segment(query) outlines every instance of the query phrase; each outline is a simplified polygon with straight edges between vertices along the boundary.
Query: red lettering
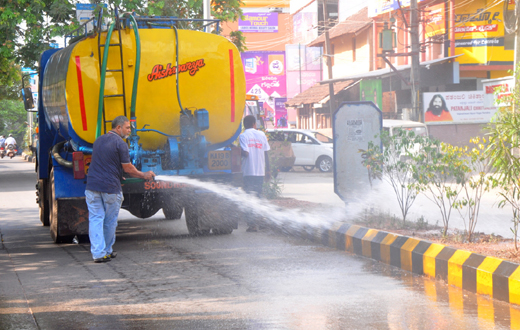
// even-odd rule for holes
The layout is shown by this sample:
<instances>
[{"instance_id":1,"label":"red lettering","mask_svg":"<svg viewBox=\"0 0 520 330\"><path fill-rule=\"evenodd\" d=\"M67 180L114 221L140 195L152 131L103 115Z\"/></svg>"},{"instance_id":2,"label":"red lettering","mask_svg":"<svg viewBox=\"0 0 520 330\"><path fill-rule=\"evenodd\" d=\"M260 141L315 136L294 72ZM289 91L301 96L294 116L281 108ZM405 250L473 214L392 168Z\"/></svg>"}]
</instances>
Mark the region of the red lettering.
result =
<instances>
[{"instance_id":1,"label":"red lettering","mask_svg":"<svg viewBox=\"0 0 520 330\"><path fill-rule=\"evenodd\" d=\"M199 59L194 61L185 63L178 66L172 66L172 64L168 63L165 69L162 65L158 64L153 67L151 73L147 75L148 81L152 81L157 80L175 75L178 71L178 73L188 72L193 77L201 68L205 66L204 59Z\"/></svg>"}]
</instances>

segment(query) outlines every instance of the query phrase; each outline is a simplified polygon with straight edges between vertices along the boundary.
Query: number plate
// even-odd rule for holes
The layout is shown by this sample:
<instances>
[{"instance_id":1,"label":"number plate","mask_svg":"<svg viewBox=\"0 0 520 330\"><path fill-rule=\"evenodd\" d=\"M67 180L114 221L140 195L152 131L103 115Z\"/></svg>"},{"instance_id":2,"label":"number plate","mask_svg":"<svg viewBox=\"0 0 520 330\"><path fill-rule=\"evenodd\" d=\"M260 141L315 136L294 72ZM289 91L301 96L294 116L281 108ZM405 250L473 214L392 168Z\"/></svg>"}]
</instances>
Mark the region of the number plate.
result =
<instances>
[{"instance_id":1,"label":"number plate","mask_svg":"<svg viewBox=\"0 0 520 330\"><path fill-rule=\"evenodd\" d=\"M231 168L231 151L210 151L208 155L208 168L211 170L230 170Z\"/></svg>"}]
</instances>

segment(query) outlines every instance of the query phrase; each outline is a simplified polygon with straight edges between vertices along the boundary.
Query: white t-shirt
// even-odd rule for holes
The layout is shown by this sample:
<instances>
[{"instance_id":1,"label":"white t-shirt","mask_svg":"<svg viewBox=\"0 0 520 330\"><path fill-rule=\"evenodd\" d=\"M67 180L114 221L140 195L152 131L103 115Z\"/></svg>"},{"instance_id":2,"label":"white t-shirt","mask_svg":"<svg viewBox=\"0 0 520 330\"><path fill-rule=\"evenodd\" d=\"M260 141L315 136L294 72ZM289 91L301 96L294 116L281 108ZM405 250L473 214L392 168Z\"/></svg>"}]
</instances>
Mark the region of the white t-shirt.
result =
<instances>
[{"instance_id":1,"label":"white t-shirt","mask_svg":"<svg viewBox=\"0 0 520 330\"><path fill-rule=\"evenodd\" d=\"M13 137L9 137L5 140L5 144L6 146L10 144L16 145L16 141Z\"/></svg>"},{"instance_id":2,"label":"white t-shirt","mask_svg":"<svg viewBox=\"0 0 520 330\"><path fill-rule=\"evenodd\" d=\"M251 128L246 130L239 136L240 147L249 153L249 157L242 157L242 170L243 176L265 176L265 151L271 150L264 132Z\"/></svg>"}]
</instances>

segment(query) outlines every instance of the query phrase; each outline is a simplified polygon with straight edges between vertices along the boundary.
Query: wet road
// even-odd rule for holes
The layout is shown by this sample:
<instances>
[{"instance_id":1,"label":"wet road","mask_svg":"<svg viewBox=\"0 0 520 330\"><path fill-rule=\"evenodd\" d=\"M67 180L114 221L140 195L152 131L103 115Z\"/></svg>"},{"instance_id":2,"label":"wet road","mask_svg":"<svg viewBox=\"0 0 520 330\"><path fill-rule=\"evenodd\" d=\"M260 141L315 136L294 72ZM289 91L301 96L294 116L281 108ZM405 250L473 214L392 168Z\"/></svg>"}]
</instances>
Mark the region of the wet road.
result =
<instances>
[{"instance_id":1,"label":"wet road","mask_svg":"<svg viewBox=\"0 0 520 330\"><path fill-rule=\"evenodd\" d=\"M39 223L37 206L34 201L35 176L32 165L17 158L12 160L0 160L0 231L2 238L0 253L0 329L293 329L507 329L520 327L520 311L504 303L491 301L422 277L409 274L392 267L266 230L256 233L247 233L243 224L229 236L188 237L184 220L170 221L164 220L161 212L152 219L144 220L135 218L125 211L121 213L116 242L117 258L108 264L93 264L87 245L56 245L51 242L47 228Z\"/></svg>"}]
</instances>

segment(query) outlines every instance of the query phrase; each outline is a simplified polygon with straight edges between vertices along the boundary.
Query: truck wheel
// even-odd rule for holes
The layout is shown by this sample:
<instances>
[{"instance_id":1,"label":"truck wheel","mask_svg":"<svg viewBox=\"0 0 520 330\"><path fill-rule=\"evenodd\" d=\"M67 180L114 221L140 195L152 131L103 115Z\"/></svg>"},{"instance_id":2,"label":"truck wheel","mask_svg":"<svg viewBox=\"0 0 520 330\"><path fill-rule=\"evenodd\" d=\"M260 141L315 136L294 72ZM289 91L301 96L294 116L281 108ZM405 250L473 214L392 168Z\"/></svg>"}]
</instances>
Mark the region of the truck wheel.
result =
<instances>
[{"instance_id":1,"label":"truck wheel","mask_svg":"<svg viewBox=\"0 0 520 330\"><path fill-rule=\"evenodd\" d=\"M48 226L50 225L49 218L49 209L47 193L48 193L48 184L46 179L42 179L38 181L37 187L39 210L40 221L42 222L43 226Z\"/></svg>"},{"instance_id":2,"label":"truck wheel","mask_svg":"<svg viewBox=\"0 0 520 330\"><path fill-rule=\"evenodd\" d=\"M200 229L199 222L199 215L196 208L192 206L186 206L185 208L185 212L186 222L189 234L192 236L199 236L208 235L210 231L209 229Z\"/></svg>"},{"instance_id":3,"label":"truck wheel","mask_svg":"<svg viewBox=\"0 0 520 330\"><path fill-rule=\"evenodd\" d=\"M320 171L321 172L330 172L332 169L332 160L330 157L326 156L322 156L318 158L316 165Z\"/></svg>"},{"instance_id":4,"label":"truck wheel","mask_svg":"<svg viewBox=\"0 0 520 330\"><path fill-rule=\"evenodd\" d=\"M54 168L50 171L49 182L49 201L48 199L49 211L50 233L51 237L55 243L72 243L74 235L61 235L59 231L59 227L60 217L58 214L58 202L55 198L55 189Z\"/></svg>"},{"instance_id":5,"label":"truck wheel","mask_svg":"<svg viewBox=\"0 0 520 330\"><path fill-rule=\"evenodd\" d=\"M174 220L179 219L182 217L183 209L181 206L175 205L170 205L168 206L164 205L163 208L163 212L165 216L166 219L170 220Z\"/></svg>"},{"instance_id":6,"label":"truck wheel","mask_svg":"<svg viewBox=\"0 0 520 330\"><path fill-rule=\"evenodd\" d=\"M213 228L212 230L213 234L218 235L227 235L232 233L233 229L234 228L217 228L219 229Z\"/></svg>"},{"instance_id":7,"label":"truck wheel","mask_svg":"<svg viewBox=\"0 0 520 330\"><path fill-rule=\"evenodd\" d=\"M314 170L315 166L303 166L303 168L304 170L309 172Z\"/></svg>"}]
</instances>

